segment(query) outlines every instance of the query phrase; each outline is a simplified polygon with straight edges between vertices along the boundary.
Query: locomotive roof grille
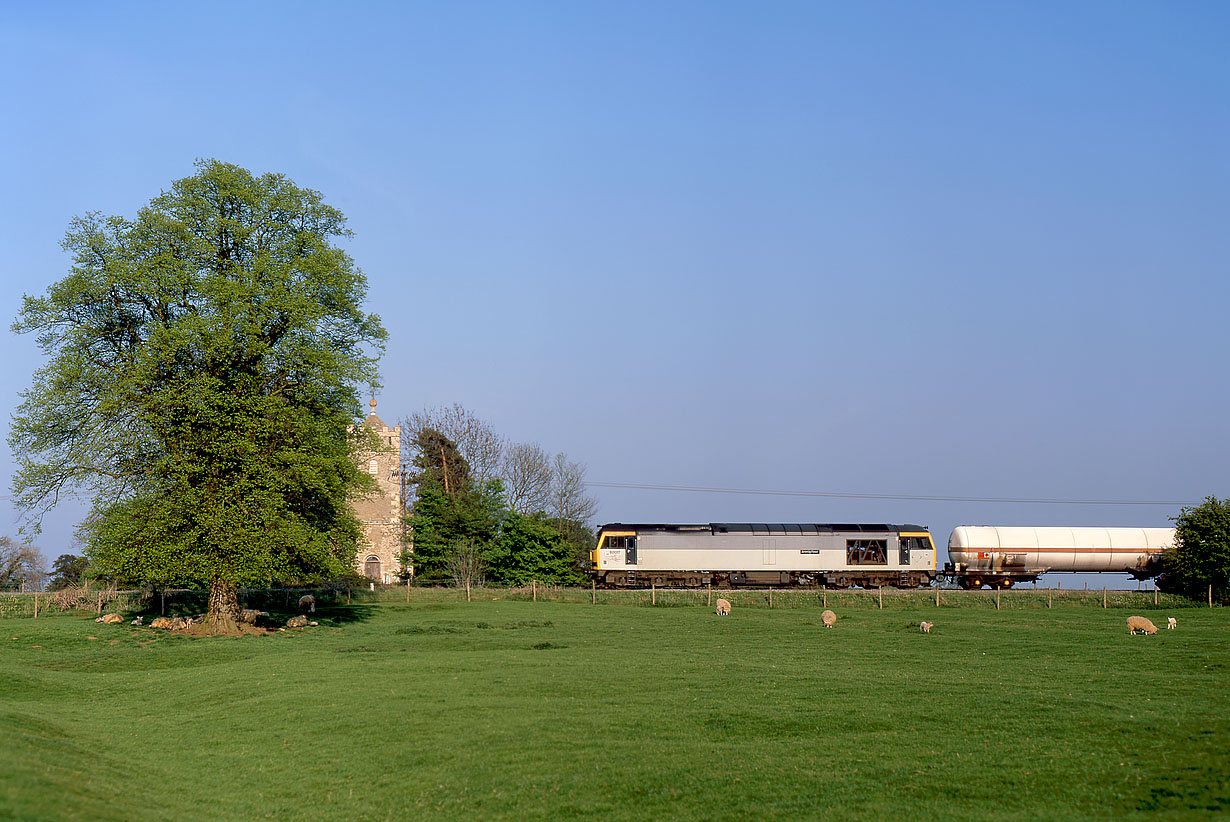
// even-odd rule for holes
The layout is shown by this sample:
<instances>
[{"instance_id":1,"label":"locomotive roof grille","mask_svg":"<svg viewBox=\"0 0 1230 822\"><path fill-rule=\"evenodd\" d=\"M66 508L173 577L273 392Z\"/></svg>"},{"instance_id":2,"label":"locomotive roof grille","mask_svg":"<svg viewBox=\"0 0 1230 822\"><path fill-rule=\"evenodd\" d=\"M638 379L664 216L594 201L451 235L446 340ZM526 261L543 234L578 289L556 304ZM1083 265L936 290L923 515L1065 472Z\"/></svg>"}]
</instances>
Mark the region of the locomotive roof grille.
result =
<instances>
[{"instance_id":1,"label":"locomotive roof grille","mask_svg":"<svg viewBox=\"0 0 1230 822\"><path fill-rule=\"evenodd\" d=\"M636 524L612 523L601 526L600 530L673 531L709 531L714 534L735 533L768 534L820 534L840 532L873 533L921 532L927 530L924 526L910 525L841 523L829 524L805 523L720 523L698 524Z\"/></svg>"}]
</instances>

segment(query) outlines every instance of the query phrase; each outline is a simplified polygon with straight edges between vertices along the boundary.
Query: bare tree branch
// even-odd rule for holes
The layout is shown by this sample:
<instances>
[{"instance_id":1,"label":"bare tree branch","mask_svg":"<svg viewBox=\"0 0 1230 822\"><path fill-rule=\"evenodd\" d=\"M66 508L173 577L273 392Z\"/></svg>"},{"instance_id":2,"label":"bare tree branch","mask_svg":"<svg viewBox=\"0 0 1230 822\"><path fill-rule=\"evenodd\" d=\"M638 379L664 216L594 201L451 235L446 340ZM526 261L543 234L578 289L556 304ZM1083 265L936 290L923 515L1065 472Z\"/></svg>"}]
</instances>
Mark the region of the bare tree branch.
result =
<instances>
[{"instance_id":1,"label":"bare tree branch","mask_svg":"<svg viewBox=\"0 0 1230 822\"><path fill-rule=\"evenodd\" d=\"M553 472L551 459L537 443L518 443L506 447L500 475L504 483L507 501L510 509L524 515L547 511L550 504Z\"/></svg>"},{"instance_id":2,"label":"bare tree branch","mask_svg":"<svg viewBox=\"0 0 1230 822\"><path fill-rule=\"evenodd\" d=\"M477 486L498 476L504 448L503 441L486 422L479 419L470 411L455 402L451 407L426 409L402 420L403 433L402 442L409 445L414 443L419 433L426 429L433 429L443 434L455 444L469 466L471 477ZM414 455L410 454L408 459L403 458L403 462L412 463Z\"/></svg>"}]
</instances>

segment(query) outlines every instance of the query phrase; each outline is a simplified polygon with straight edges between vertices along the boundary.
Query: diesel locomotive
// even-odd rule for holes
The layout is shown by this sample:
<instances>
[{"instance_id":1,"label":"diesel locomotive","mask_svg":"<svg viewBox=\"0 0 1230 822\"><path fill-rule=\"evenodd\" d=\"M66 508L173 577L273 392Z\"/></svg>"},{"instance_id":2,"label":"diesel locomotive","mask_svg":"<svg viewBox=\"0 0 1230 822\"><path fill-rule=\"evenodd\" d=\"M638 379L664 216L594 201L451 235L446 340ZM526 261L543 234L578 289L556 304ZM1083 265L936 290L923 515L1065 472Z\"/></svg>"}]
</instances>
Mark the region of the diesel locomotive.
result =
<instances>
[{"instance_id":1,"label":"diesel locomotive","mask_svg":"<svg viewBox=\"0 0 1230 822\"><path fill-rule=\"evenodd\" d=\"M642 524L613 523L601 526L590 561L595 584L612 587L716 585L734 587L821 586L832 588L893 586L906 589L928 585L945 576L964 588L996 587L1009 588L1048 572L1125 572L1141 578L1174 540L1174 528L1090 528L959 526L952 531L948 546L950 562L937 571L937 552L928 529L918 525L775 523Z\"/></svg>"},{"instance_id":2,"label":"diesel locomotive","mask_svg":"<svg viewBox=\"0 0 1230 822\"><path fill-rule=\"evenodd\" d=\"M599 585L622 587L654 585L671 586L761 586L822 585L833 588L890 586L917 587L928 584L935 578L936 550L929 531L921 526L880 524L783 524L739 523L679 524L635 524L613 523L600 527L596 547L591 554L591 572Z\"/></svg>"}]
</instances>

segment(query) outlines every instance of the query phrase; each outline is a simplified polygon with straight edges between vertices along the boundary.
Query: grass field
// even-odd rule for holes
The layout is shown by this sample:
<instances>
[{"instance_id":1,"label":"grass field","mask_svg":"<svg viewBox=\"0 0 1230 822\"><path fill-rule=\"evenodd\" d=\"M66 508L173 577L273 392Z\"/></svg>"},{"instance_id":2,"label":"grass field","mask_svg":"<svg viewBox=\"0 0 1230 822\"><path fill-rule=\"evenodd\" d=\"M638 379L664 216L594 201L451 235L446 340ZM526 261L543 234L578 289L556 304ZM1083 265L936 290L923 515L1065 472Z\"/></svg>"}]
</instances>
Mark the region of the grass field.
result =
<instances>
[{"instance_id":1,"label":"grass field","mask_svg":"<svg viewBox=\"0 0 1230 822\"><path fill-rule=\"evenodd\" d=\"M669 607L501 599L467 602L415 592L415 600L323 608L320 628L261 637L195 639L73 616L0 621L0 819L130 819L679 818L683 819L818 818L849 819L1226 818L1230 805L1230 611L1190 609L1179 612L1179 630L1132 638L1125 629L1126 609L1083 607L1024 610L840 607L837 627L823 630L818 607L740 608L722 619L700 604ZM917 631L923 618L937 623L929 637ZM1165 612L1147 614L1163 626Z\"/></svg>"}]
</instances>

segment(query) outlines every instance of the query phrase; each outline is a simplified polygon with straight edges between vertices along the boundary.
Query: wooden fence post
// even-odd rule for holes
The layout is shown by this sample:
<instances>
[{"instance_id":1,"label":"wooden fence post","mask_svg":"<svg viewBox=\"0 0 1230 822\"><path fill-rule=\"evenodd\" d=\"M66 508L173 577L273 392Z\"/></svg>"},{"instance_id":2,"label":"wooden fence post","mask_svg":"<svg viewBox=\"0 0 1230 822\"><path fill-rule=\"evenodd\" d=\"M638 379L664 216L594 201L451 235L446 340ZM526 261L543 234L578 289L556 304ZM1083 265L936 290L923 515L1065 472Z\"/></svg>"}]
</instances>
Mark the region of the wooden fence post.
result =
<instances>
[{"instance_id":1,"label":"wooden fence post","mask_svg":"<svg viewBox=\"0 0 1230 822\"><path fill-rule=\"evenodd\" d=\"M823 606L821 607L827 608L827 590L824 590L822 594L822 598Z\"/></svg>"},{"instance_id":2,"label":"wooden fence post","mask_svg":"<svg viewBox=\"0 0 1230 822\"><path fill-rule=\"evenodd\" d=\"M651 604L656 606L656 583L651 583Z\"/></svg>"},{"instance_id":3,"label":"wooden fence post","mask_svg":"<svg viewBox=\"0 0 1230 822\"><path fill-rule=\"evenodd\" d=\"M1103 600L1102 604L1104 609L1108 608L1107 607L1107 589L1104 585L1103 592Z\"/></svg>"},{"instance_id":4,"label":"wooden fence post","mask_svg":"<svg viewBox=\"0 0 1230 822\"><path fill-rule=\"evenodd\" d=\"M1158 603L1158 591L1157 586L1155 581L1153 591L1153 604L1156 606Z\"/></svg>"},{"instance_id":5,"label":"wooden fence post","mask_svg":"<svg viewBox=\"0 0 1230 822\"><path fill-rule=\"evenodd\" d=\"M34 594L34 610L33 615L36 620L38 617L39 593L36 591Z\"/></svg>"},{"instance_id":6,"label":"wooden fence post","mask_svg":"<svg viewBox=\"0 0 1230 822\"><path fill-rule=\"evenodd\" d=\"M770 586L768 593L768 605L771 610L773 606L773 590Z\"/></svg>"},{"instance_id":7,"label":"wooden fence post","mask_svg":"<svg viewBox=\"0 0 1230 822\"><path fill-rule=\"evenodd\" d=\"M596 604L596 580L591 580L591 604Z\"/></svg>"},{"instance_id":8,"label":"wooden fence post","mask_svg":"<svg viewBox=\"0 0 1230 822\"><path fill-rule=\"evenodd\" d=\"M1048 587L1048 609L1053 607L1052 602L1053 604L1053 590Z\"/></svg>"},{"instance_id":9,"label":"wooden fence post","mask_svg":"<svg viewBox=\"0 0 1230 822\"><path fill-rule=\"evenodd\" d=\"M883 610L883 585L880 585L878 591L879 608Z\"/></svg>"},{"instance_id":10,"label":"wooden fence post","mask_svg":"<svg viewBox=\"0 0 1230 822\"><path fill-rule=\"evenodd\" d=\"M411 582L409 578L407 578L406 583L406 600L408 604L411 600Z\"/></svg>"},{"instance_id":11,"label":"wooden fence post","mask_svg":"<svg viewBox=\"0 0 1230 822\"><path fill-rule=\"evenodd\" d=\"M940 607L940 589L937 583L936 592L936 601L935 603L937 608Z\"/></svg>"},{"instance_id":12,"label":"wooden fence post","mask_svg":"<svg viewBox=\"0 0 1230 822\"><path fill-rule=\"evenodd\" d=\"M708 601L707 603L708 607L712 607L712 580L710 579L708 586Z\"/></svg>"},{"instance_id":13,"label":"wooden fence post","mask_svg":"<svg viewBox=\"0 0 1230 822\"><path fill-rule=\"evenodd\" d=\"M1000 597L1001 591L997 586L996 591L996 611L1000 610Z\"/></svg>"},{"instance_id":14,"label":"wooden fence post","mask_svg":"<svg viewBox=\"0 0 1230 822\"><path fill-rule=\"evenodd\" d=\"M470 582L467 578L466 584L466 588L467 602L471 602L471 587Z\"/></svg>"},{"instance_id":15,"label":"wooden fence post","mask_svg":"<svg viewBox=\"0 0 1230 822\"><path fill-rule=\"evenodd\" d=\"M102 591L99 591L97 597L97 616L102 616L103 599L103 595Z\"/></svg>"},{"instance_id":16,"label":"wooden fence post","mask_svg":"<svg viewBox=\"0 0 1230 822\"><path fill-rule=\"evenodd\" d=\"M537 600L536 593L536 580L532 580L532 597L534 602L538 601Z\"/></svg>"}]
</instances>

